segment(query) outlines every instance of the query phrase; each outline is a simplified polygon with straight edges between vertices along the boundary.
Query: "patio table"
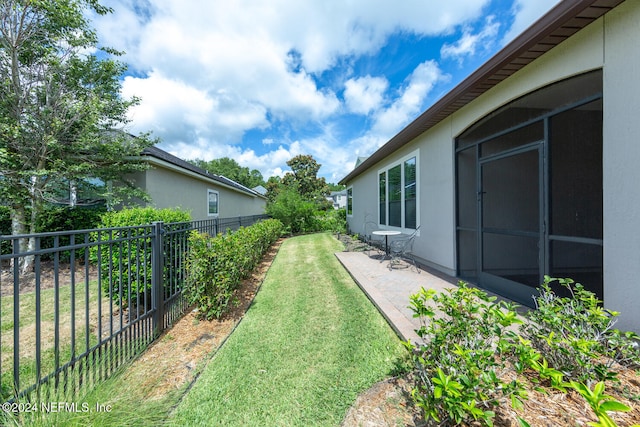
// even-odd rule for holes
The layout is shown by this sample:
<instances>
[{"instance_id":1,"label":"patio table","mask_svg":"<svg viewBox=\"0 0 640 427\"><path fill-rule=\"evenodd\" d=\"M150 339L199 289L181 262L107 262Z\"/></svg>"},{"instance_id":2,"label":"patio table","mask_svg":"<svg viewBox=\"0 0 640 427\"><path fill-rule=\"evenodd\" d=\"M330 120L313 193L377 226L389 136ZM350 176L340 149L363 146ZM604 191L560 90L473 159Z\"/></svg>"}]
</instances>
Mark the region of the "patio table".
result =
<instances>
[{"instance_id":1,"label":"patio table","mask_svg":"<svg viewBox=\"0 0 640 427\"><path fill-rule=\"evenodd\" d=\"M374 230L376 231L372 231L372 234L378 235L385 236L385 248L386 258L390 257L389 256L389 252L388 237L391 236L395 236L403 234L399 231L389 230Z\"/></svg>"}]
</instances>

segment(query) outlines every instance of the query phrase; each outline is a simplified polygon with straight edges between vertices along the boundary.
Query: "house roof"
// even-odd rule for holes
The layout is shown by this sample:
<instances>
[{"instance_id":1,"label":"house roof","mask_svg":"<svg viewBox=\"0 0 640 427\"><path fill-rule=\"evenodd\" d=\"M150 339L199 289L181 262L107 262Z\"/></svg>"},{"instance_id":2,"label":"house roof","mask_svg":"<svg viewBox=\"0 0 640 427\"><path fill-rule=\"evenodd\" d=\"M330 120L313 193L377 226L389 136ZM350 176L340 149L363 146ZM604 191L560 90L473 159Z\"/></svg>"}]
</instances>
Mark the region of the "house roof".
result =
<instances>
[{"instance_id":1,"label":"house roof","mask_svg":"<svg viewBox=\"0 0 640 427\"><path fill-rule=\"evenodd\" d=\"M339 184L345 184L365 171L376 163L411 141L527 65L611 10L625 1L623 0L563 0L459 84L440 99L370 156L363 161L356 164L355 168L341 180Z\"/></svg>"},{"instance_id":2,"label":"house roof","mask_svg":"<svg viewBox=\"0 0 640 427\"><path fill-rule=\"evenodd\" d=\"M221 175L213 174L207 171L173 155L155 146L154 146L143 149L142 155L154 158L170 164L176 167L192 172L218 184L253 196L264 198L264 196L258 192L248 188L236 182Z\"/></svg>"}]
</instances>

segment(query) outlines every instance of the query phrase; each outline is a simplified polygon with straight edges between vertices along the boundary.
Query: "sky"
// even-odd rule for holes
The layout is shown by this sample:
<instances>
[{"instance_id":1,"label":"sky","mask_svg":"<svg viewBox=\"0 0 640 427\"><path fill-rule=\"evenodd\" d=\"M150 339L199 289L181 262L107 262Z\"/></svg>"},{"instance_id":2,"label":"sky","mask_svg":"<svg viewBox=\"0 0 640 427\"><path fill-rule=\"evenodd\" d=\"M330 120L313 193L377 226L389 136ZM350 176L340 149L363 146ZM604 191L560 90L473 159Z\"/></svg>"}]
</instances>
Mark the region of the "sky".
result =
<instances>
[{"instance_id":1,"label":"sky","mask_svg":"<svg viewBox=\"0 0 640 427\"><path fill-rule=\"evenodd\" d=\"M131 133L149 132L160 141L158 147L186 160L230 157L242 166L259 170L265 179L288 172L287 161L298 154L310 154L321 166L318 175L335 184L352 170L358 157L369 156L550 9L558 0L159 0L106 0L101 3L114 9L114 13L90 18L102 45L126 52L119 59L129 66L122 80L123 97L140 97L140 104L130 110L130 122L125 129Z\"/></svg>"}]
</instances>

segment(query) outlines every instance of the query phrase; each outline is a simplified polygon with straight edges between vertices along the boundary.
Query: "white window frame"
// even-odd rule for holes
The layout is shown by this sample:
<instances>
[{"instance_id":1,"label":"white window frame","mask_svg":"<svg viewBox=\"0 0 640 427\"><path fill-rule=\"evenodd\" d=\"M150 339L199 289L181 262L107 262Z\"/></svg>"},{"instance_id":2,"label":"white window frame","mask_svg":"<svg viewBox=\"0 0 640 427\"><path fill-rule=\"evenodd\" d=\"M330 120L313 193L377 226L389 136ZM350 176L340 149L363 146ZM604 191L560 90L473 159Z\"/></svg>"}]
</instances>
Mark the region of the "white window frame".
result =
<instances>
[{"instance_id":1,"label":"white window frame","mask_svg":"<svg viewBox=\"0 0 640 427\"><path fill-rule=\"evenodd\" d=\"M207 191L206 207L207 215L210 217L218 217L219 215L219 209L220 201L219 192L215 190L209 189ZM211 213L210 208L210 198L212 194L215 194L216 198L216 213Z\"/></svg>"},{"instance_id":2,"label":"white window frame","mask_svg":"<svg viewBox=\"0 0 640 427\"><path fill-rule=\"evenodd\" d=\"M347 217L353 217L353 186L349 186L346 191L347 191L346 200L346 206L345 204L346 213ZM351 213L349 213L349 205L351 205ZM349 196L350 191L351 192L351 196Z\"/></svg>"},{"instance_id":3,"label":"white window frame","mask_svg":"<svg viewBox=\"0 0 640 427\"><path fill-rule=\"evenodd\" d=\"M419 149L418 149L398 159L382 168L377 171L376 180L376 200L378 223L381 227L387 229L411 232L416 229L410 228L406 228L405 223L405 162L410 159L415 157L416 165L415 177L416 183L416 228L420 226L420 168ZM400 213L401 219L401 227L389 225L389 171L399 165L401 168L401 209ZM385 172L385 214L386 224L381 224L380 211L380 175Z\"/></svg>"}]
</instances>

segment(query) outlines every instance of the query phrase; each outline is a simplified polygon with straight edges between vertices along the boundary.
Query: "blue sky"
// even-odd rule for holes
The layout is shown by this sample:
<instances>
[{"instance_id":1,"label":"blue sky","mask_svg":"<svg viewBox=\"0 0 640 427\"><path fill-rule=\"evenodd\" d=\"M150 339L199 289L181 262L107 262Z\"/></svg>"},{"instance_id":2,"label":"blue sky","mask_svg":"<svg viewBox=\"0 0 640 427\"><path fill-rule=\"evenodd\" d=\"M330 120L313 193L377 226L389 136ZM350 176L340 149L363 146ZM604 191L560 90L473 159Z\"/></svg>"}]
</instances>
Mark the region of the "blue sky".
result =
<instances>
[{"instance_id":1,"label":"blue sky","mask_svg":"<svg viewBox=\"0 0 640 427\"><path fill-rule=\"evenodd\" d=\"M123 80L123 96L141 98L140 105L132 109L127 131L134 133L151 131L161 141L160 147L184 159L232 157L242 166L260 170L265 178L287 172L286 161L298 154L311 154L322 166L319 173L330 182L337 182L351 170L358 156L368 156L556 4L558 0L454 0L438 1L416 0L179 0L109 0L102 3L115 9L113 14L92 19L102 44L127 52L121 59L130 67Z\"/></svg>"}]
</instances>

